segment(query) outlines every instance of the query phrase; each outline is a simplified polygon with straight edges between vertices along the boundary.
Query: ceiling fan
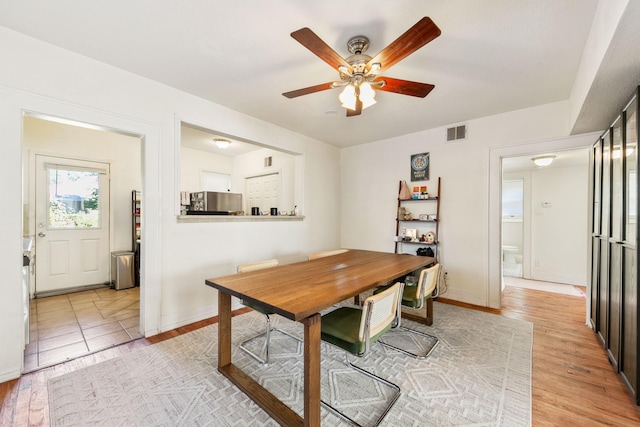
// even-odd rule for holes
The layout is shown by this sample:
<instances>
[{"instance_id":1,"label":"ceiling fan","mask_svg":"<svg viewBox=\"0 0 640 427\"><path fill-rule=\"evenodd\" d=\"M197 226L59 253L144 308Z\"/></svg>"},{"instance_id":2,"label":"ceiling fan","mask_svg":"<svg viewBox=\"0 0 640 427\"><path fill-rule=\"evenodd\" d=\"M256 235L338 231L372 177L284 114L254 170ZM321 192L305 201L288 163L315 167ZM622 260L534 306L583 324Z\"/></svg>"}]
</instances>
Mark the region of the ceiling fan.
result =
<instances>
[{"instance_id":1,"label":"ceiling fan","mask_svg":"<svg viewBox=\"0 0 640 427\"><path fill-rule=\"evenodd\" d=\"M360 115L363 109L375 103L375 93L373 89L424 98L435 86L430 84L415 82L380 76L379 74L422 47L440 35L441 31L429 17L424 17L374 57L365 54L369 44L369 39L364 36L357 36L350 39L347 44L348 50L352 55L346 58L340 56L311 30L305 27L291 33L292 37L332 67L338 71L341 80L321 84L284 93L285 97L292 98L334 88L345 87L339 98L343 105L347 110L347 116L353 116Z\"/></svg>"}]
</instances>

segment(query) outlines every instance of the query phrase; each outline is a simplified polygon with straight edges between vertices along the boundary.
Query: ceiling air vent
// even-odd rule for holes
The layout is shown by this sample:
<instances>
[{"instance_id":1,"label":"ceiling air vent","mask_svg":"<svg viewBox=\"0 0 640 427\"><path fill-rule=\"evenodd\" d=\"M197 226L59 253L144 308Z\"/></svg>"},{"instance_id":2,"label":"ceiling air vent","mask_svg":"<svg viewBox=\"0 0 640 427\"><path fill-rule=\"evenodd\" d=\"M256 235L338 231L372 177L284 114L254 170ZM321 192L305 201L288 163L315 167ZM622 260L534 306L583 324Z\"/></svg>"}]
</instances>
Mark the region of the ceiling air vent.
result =
<instances>
[{"instance_id":1,"label":"ceiling air vent","mask_svg":"<svg viewBox=\"0 0 640 427\"><path fill-rule=\"evenodd\" d=\"M467 135L467 132L466 125L462 125L453 127L447 129L447 142L455 141L460 140L465 140Z\"/></svg>"}]
</instances>

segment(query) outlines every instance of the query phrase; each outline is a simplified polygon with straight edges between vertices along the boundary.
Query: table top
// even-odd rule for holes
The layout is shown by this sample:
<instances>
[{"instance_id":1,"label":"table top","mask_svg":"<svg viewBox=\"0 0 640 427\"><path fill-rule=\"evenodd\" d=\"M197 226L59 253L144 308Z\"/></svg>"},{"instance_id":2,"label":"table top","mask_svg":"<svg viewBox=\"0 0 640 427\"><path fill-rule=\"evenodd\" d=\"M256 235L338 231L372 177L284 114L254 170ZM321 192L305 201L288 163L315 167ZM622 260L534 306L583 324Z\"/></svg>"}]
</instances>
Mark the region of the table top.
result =
<instances>
[{"instance_id":1,"label":"table top","mask_svg":"<svg viewBox=\"0 0 640 427\"><path fill-rule=\"evenodd\" d=\"M434 264L436 259L429 257L359 250L349 250L344 253L327 257L248 272L207 279L206 284L221 291L237 297L248 303L256 303L275 313L292 320L299 321L319 312L324 309L375 287L386 284L416 270Z\"/></svg>"}]
</instances>

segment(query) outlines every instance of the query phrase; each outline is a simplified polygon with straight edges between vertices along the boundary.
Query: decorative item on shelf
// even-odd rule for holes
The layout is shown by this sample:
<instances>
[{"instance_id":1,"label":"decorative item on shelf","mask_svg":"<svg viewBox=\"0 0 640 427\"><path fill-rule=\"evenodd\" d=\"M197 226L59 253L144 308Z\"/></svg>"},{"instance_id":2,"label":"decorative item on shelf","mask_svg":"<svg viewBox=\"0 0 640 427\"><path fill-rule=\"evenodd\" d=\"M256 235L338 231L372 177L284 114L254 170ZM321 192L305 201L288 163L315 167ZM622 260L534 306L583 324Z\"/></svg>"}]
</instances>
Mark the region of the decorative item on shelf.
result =
<instances>
[{"instance_id":1,"label":"decorative item on shelf","mask_svg":"<svg viewBox=\"0 0 640 427\"><path fill-rule=\"evenodd\" d=\"M428 215L428 220L432 221L436 221L437 219L437 218L436 214L432 214Z\"/></svg>"},{"instance_id":2,"label":"decorative item on shelf","mask_svg":"<svg viewBox=\"0 0 640 427\"><path fill-rule=\"evenodd\" d=\"M401 181L401 183L399 195L399 200L408 200L412 198L412 195L406 182L407 181Z\"/></svg>"},{"instance_id":3,"label":"decorative item on shelf","mask_svg":"<svg viewBox=\"0 0 640 427\"><path fill-rule=\"evenodd\" d=\"M432 249L428 247L421 247L416 250L416 254L419 256L425 256L434 257L435 254L434 253L433 249Z\"/></svg>"},{"instance_id":4,"label":"decorative item on shelf","mask_svg":"<svg viewBox=\"0 0 640 427\"><path fill-rule=\"evenodd\" d=\"M425 239L425 241L428 243L435 243L436 239L436 235L435 232L431 231L430 231L426 234Z\"/></svg>"},{"instance_id":5,"label":"decorative item on shelf","mask_svg":"<svg viewBox=\"0 0 640 427\"><path fill-rule=\"evenodd\" d=\"M397 219L399 220L403 220L406 213L406 208L404 207L400 207L398 208L398 212Z\"/></svg>"},{"instance_id":6,"label":"decorative item on shelf","mask_svg":"<svg viewBox=\"0 0 640 427\"><path fill-rule=\"evenodd\" d=\"M426 240L426 235L424 234L423 233L420 239L421 242L425 242Z\"/></svg>"},{"instance_id":7,"label":"decorative item on shelf","mask_svg":"<svg viewBox=\"0 0 640 427\"><path fill-rule=\"evenodd\" d=\"M420 189L420 199L426 199L428 198L427 187L428 186L421 186Z\"/></svg>"},{"instance_id":8,"label":"decorative item on shelf","mask_svg":"<svg viewBox=\"0 0 640 427\"><path fill-rule=\"evenodd\" d=\"M419 220L422 221L428 221L429 219L429 215L427 214L420 214L419 216Z\"/></svg>"},{"instance_id":9,"label":"decorative item on shelf","mask_svg":"<svg viewBox=\"0 0 640 427\"><path fill-rule=\"evenodd\" d=\"M415 229L405 229L404 236L404 240L407 241L417 241L417 230Z\"/></svg>"},{"instance_id":10,"label":"decorative item on shelf","mask_svg":"<svg viewBox=\"0 0 640 427\"><path fill-rule=\"evenodd\" d=\"M403 218L408 221L413 220L413 214L411 212L405 211Z\"/></svg>"},{"instance_id":11,"label":"decorative item on shelf","mask_svg":"<svg viewBox=\"0 0 640 427\"><path fill-rule=\"evenodd\" d=\"M418 185L413 187L412 199L419 199L420 197L420 193Z\"/></svg>"}]
</instances>

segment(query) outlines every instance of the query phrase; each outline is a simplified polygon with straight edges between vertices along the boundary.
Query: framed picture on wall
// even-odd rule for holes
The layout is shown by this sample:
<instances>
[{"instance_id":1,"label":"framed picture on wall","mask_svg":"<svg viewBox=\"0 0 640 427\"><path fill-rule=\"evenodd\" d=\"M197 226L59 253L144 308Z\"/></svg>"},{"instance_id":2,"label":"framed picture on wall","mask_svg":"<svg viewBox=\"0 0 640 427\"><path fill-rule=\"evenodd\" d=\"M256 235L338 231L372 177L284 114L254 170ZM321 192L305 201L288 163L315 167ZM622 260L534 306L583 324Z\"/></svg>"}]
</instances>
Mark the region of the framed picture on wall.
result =
<instances>
[{"instance_id":1,"label":"framed picture on wall","mask_svg":"<svg viewBox=\"0 0 640 427\"><path fill-rule=\"evenodd\" d=\"M419 153L411 156L411 181L423 181L429 179L429 153Z\"/></svg>"}]
</instances>

